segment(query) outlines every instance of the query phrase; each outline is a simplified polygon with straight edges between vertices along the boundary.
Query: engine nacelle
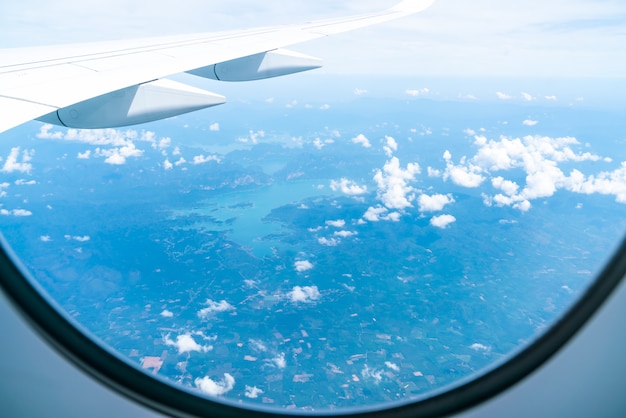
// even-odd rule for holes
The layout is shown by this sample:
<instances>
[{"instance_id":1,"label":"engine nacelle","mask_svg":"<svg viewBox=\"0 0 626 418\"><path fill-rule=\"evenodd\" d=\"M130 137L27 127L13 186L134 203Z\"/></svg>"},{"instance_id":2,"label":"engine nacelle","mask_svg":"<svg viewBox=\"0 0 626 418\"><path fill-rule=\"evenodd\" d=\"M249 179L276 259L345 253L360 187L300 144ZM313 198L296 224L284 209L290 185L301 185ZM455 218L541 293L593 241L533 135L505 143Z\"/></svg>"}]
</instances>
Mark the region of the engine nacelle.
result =
<instances>
[{"instance_id":1,"label":"engine nacelle","mask_svg":"<svg viewBox=\"0 0 626 418\"><path fill-rule=\"evenodd\" d=\"M187 72L201 77L224 81L250 81L286 75L318 68L322 67L322 60L314 57L283 49L278 49L219 63L205 67L189 71Z\"/></svg>"},{"instance_id":2,"label":"engine nacelle","mask_svg":"<svg viewBox=\"0 0 626 418\"><path fill-rule=\"evenodd\" d=\"M145 123L170 117L225 103L226 97L197 88L169 80L156 80L150 82L129 87L106 94L58 110L37 119L40 121L68 127L89 129L117 127Z\"/></svg>"}]
</instances>

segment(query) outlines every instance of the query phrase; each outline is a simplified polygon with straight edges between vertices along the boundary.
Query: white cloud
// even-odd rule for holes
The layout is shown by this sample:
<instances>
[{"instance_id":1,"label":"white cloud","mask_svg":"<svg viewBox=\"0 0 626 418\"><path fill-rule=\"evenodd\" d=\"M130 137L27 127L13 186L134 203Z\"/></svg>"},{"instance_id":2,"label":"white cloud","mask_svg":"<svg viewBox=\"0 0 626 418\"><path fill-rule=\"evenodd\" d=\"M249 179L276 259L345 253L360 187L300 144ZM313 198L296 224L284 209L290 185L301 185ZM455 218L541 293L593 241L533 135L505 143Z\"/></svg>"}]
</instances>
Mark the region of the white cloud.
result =
<instances>
[{"instance_id":1,"label":"white cloud","mask_svg":"<svg viewBox=\"0 0 626 418\"><path fill-rule=\"evenodd\" d=\"M121 165L125 164L126 160L126 158L122 156L121 156L118 152L114 151L112 153L105 158L104 162L108 164L115 165ZM96 149L97 155L101 156L102 155L98 153L99 149Z\"/></svg>"},{"instance_id":2,"label":"white cloud","mask_svg":"<svg viewBox=\"0 0 626 418\"><path fill-rule=\"evenodd\" d=\"M501 142L491 141L488 142L486 137L482 136L476 136L475 144L481 146L473 160L480 166L492 171L503 170L507 170L513 167L513 160L517 155L521 155L524 151L524 146L519 139L511 141L503 137Z\"/></svg>"},{"instance_id":3,"label":"white cloud","mask_svg":"<svg viewBox=\"0 0 626 418\"><path fill-rule=\"evenodd\" d=\"M330 238L320 237L322 238L318 238L318 243L325 246L337 246L340 242L341 241L335 238Z\"/></svg>"},{"instance_id":4,"label":"white cloud","mask_svg":"<svg viewBox=\"0 0 626 418\"><path fill-rule=\"evenodd\" d=\"M196 378L194 382L197 388L202 392L209 395L214 396L219 396L224 394L232 390L235 384L235 380L233 376L228 373L224 373L224 378L219 381L215 381L206 376L203 378Z\"/></svg>"},{"instance_id":5,"label":"white cloud","mask_svg":"<svg viewBox=\"0 0 626 418\"><path fill-rule=\"evenodd\" d=\"M570 176L569 180L566 184L566 188L571 191L586 194L597 193L609 195L614 195L618 203L626 203L626 162L622 162L620 167L610 172L604 172L586 177L577 170L573 170Z\"/></svg>"},{"instance_id":6,"label":"white cloud","mask_svg":"<svg viewBox=\"0 0 626 418\"><path fill-rule=\"evenodd\" d=\"M284 353L281 353L279 354L271 360L276 366L276 367L280 369L284 369L286 366L286 362Z\"/></svg>"},{"instance_id":7,"label":"white cloud","mask_svg":"<svg viewBox=\"0 0 626 418\"><path fill-rule=\"evenodd\" d=\"M77 158L80 159L89 159L91 154L91 150L86 150L85 152L81 153L77 153Z\"/></svg>"},{"instance_id":8,"label":"white cloud","mask_svg":"<svg viewBox=\"0 0 626 418\"><path fill-rule=\"evenodd\" d=\"M287 295L293 303L306 302L317 300L321 297L320 293L317 286L305 286L301 287L296 285Z\"/></svg>"},{"instance_id":9,"label":"white cloud","mask_svg":"<svg viewBox=\"0 0 626 418\"><path fill-rule=\"evenodd\" d=\"M363 219L373 222L377 222L383 220L387 220L397 222L400 218L400 214L397 212L391 212L386 208L379 205L375 207L369 207L366 212L363 216Z\"/></svg>"},{"instance_id":10,"label":"white cloud","mask_svg":"<svg viewBox=\"0 0 626 418\"><path fill-rule=\"evenodd\" d=\"M427 88L423 88L421 89L409 89L405 90L405 94L415 97L422 95L428 94L431 91Z\"/></svg>"},{"instance_id":11,"label":"white cloud","mask_svg":"<svg viewBox=\"0 0 626 418\"><path fill-rule=\"evenodd\" d=\"M267 352L267 348L265 344L260 340L254 339L250 339L249 342L253 349L260 352Z\"/></svg>"},{"instance_id":12,"label":"white cloud","mask_svg":"<svg viewBox=\"0 0 626 418\"><path fill-rule=\"evenodd\" d=\"M527 119L523 121L522 124L526 126L534 126L538 124L538 121L529 119Z\"/></svg>"},{"instance_id":13,"label":"white cloud","mask_svg":"<svg viewBox=\"0 0 626 418\"><path fill-rule=\"evenodd\" d=\"M320 138L317 138L313 141L313 145L319 150L321 150L325 145L321 140Z\"/></svg>"},{"instance_id":14,"label":"white cloud","mask_svg":"<svg viewBox=\"0 0 626 418\"><path fill-rule=\"evenodd\" d=\"M354 92L355 95L362 95L368 93L368 90L364 89L355 88L353 92Z\"/></svg>"},{"instance_id":15,"label":"white cloud","mask_svg":"<svg viewBox=\"0 0 626 418\"><path fill-rule=\"evenodd\" d=\"M170 159L165 159L164 163L163 161L163 166L164 170L171 170L173 168L173 164L168 160Z\"/></svg>"},{"instance_id":16,"label":"white cloud","mask_svg":"<svg viewBox=\"0 0 626 418\"><path fill-rule=\"evenodd\" d=\"M388 209L403 209L412 206L410 202L414 199L414 195L411 193L415 190L408 184L415 180L416 175L420 173L420 166L416 163L408 163L406 169L401 169L398 157L393 157L383 166L383 170L377 170L374 179L378 187L377 192L377 196Z\"/></svg>"},{"instance_id":17,"label":"white cloud","mask_svg":"<svg viewBox=\"0 0 626 418\"><path fill-rule=\"evenodd\" d=\"M387 147L394 151L397 151L398 147L398 145L396 141L393 137L389 136L385 136L386 144Z\"/></svg>"},{"instance_id":18,"label":"white cloud","mask_svg":"<svg viewBox=\"0 0 626 418\"><path fill-rule=\"evenodd\" d=\"M94 154L95 156L100 157L106 157L104 161L105 163L113 165L122 165L126 163L126 159L132 157L136 158L142 156L144 152L143 150L137 149L134 143L129 140L126 145L116 148L106 149L96 148Z\"/></svg>"},{"instance_id":19,"label":"white cloud","mask_svg":"<svg viewBox=\"0 0 626 418\"><path fill-rule=\"evenodd\" d=\"M163 317L169 318L173 317L174 313L166 309L159 314Z\"/></svg>"},{"instance_id":20,"label":"white cloud","mask_svg":"<svg viewBox=\"0 0 626 418\"><path fill-rule=\"evenodd\" d=\"M293 145L299 148L301 148L303 145L303 137L301 136L292 136L291 139Z\"/></svg>"},{"instance_id":21,"label":"white cloud","mask_svg":"<svg viewBox=\"0 0 626 418\"><path fill-rule=\"evenodd\" d=\"M48 242L52 241L51 237L48 235L43 235L39 237L42 242Z\"/></svg>"},{"instance_id":22,"label":"white cloud","mask_svg":"<svg viewBox=\"0 0 626 418\"><path fill-rule=\"evenodd\" d=\"M356 144L360 144L364 147L366 148L370 148L372 146L371 145L368 139L365 135L361 134L360 134L353 138L352 137L352 142Z\"/></svg>"},{"instance_id":23,"label":"white cloud","mask_svg":"<svg viewBox=\"0 0 626 418\"><path fill-rule=\"evenodd\" d=\"M37 136L38 138L47 139L73 141L98 146L92 154L90 150L78 154L77 158L87 159L92 155L96 157L105 157L104 162L108 164L119 165L125 164L128 158L137 158L145 154L142 149L137 148L136 143L141 142L148 143L153 148L165 149L170 146L171 139L166 137L159 139L153 131L145 131L110 129L67 129L65 132L61 131L51 131L54 127L48 124L44 124L41 128Z\"/></svg>"},{"instance_id":24,"label":"white cloud","mask_svg":"<svg viewBox=\"0 0 626 418\"><path fill-rule=\"evenodd\" d=\"M45 124L40 127L40 131L38 135L37 136L38 138L47 139L61 139L65 138L63 132L59 131L55 132L50 132L50 130L54 128L54 126L50 124Z\"/></svg>"},{"instance_id":25,"label":"white cloud","mask_svg":"<svg viewBox=\"0 0 626 418\"><path fill-rule=\"evenodd\" d=\"M245 390L245 396L252 399L258 398L259 395L264 393L264 391L260 389L255 386L250 386L246 385Z\"/></svg>"},{"instance_id":26,"label":"white cloud","mask_svg":"<svg viewBox=\"0 0 626 418\"><path fill-rule=\"evenodd\" d=\"M214 161L218 163L222 160L219 156L215 155L203 156L205 155L197 155L193 157L193 164L197 165L200 164L206 163L212 161Z\"/></svg>"},{"instance_id":27,"label":"white cloud","mask_svg":"<svg viewBox=\"0 0 626 418\"><path fill-rule=\"evenodd\" d=\"M297 272L303 272L309 270L313 268L313 264L307 260L299 260L294 263L294 267Z\"/></svg>"},{"instance_id":28,"label":"white cloud","mask_svg":"<svg viewBox=\"0 0 626 418\"><path fill-rule=\"evenodd\" d=\"M497 91L496 94L497 98L501 100L509 100L513 97L505 93Z\"/></svg>"},{"instance_id":29,"label":"white cloud","mask_svg":"<svg viewBox=\"0 0 626 418\"><path fill-rule=\"evenodd\" d=\"M468 348L478 351L490 351L491 347L478 343L474 343Z\"/></svg>"},{"instance_id":30,"label":"white cloud","mask_svg":"<svg viewBox=\"0 0 626 418\"><path fill-rule=\"evenodd\" d=\"M212 350L214 346L208 345L201 345L196 342L190 333L187 333L176 336L176 342L169 338L169 334L164 337L163 340L166 346L173 346L178 350L178 354L188 353L193 351L198 352L207 352Z\"/></svg>"},{"instance_id":31,"label":"white cloud","mask_svg":"<svg viewBox=\"0 0 626 418\"><path fill-rule=\"evenodd\" d=\"M214 313L229 311L235 308L225 300L221 300L220 302L216 302L208 298L205 302L206 307L201 309L197 312L198 317L202 319L206 319L210 317Z\"/></svg>"},{"instance_id":32,"label":"white cloud","mask_svg":"<svg viewBox=\"0 0 626 418\"><path fill-rule=\"evenodd\" d=\"M14 217L15 216L20 217L24 217L31 216L32 214L32 212L28 210L22 209L13 209L12 213Z\"/></svg>"},{"instance_id":33,"label":"white cloud","mask_svg":"<svg viewBox=\"0 0 626 418\"><path fill-rule=\"evenodd\" d=\"M28 173L31 171L32 167L31 161L34 154L34 150L23 150L21 154L21 163L20 160L20 147L13 147L8 155L2 168L0 171L7 173L17 172Z\"/></svg>"},{"instance_id":34,"label":"white cloud","mask_svg":"<svg viewBox=\"0 0 626 418\"><path fill-rule=\"evenodd\" d=\"M420 212L433 211L439 211L443 209L446 205L455 202L451 195L435 194L431 196L425 194L421 194L418 198L418 207Z\"/></svg>"},{"instance_id":35,"label":"white cloud","mask_svg":"<svg viewBox=\"0 0 626 418\"><path fill-rule=\"evenodd\" d=\"M379 207L369 207L366 212L363 216L363 218L369 221L374 222L380 221L380 216L388 211L385 207L377 206Z\"/></svg>"},{"instance_id":36,"label":"white cloud","mask_svg":"<svg viewBox=\"0 0 626 418\"><path fill-rule=\"evenodd\" d=\"M396 366L398 365L389 361L385 361L385 365L392 370L396 371L396 372L400 370L399 366Z\"/></svg>"},{"instance_id":37,"label":"white cloud","mask_svg":"<svg viewBox=\"0 0 626 418\"><path fill-rule=\"evenodd\" d=\"M326 110L330 109L331 106L328 104L324 104L320 106L320 110Z\"/></svg>"},{"instance_id":38,"label":"white cloud","mask_svg":"<svg viewBox=\"0 0 626 418\"><path fill-rule=\"evenodd\" d=\"M532 101L536 99L531 95L529 93L523 92L520 94L522 95L522 99L526 101Z\"/></svg>"},{"instance_id":39,"label":"white cloud","mask_svg":"<svg viewBox=\"0 0 626 418\"><path fill-rule=\"evenodd\" d=\"M435 169L429 166L428 168L427 166L427 173L428 177L441 177L442 174L440 170Z\"/></svg>"},{"instance_id":40,"label":"white cloud","mask_svg":"<svg viewBox=\"0 0 626 418\"><path fill-rule=\"evenodd\" d=\"M395 150L396 152L398 148L398 145L396 141L393 137L389 136L385 136L385 140L386 144L384 146L384 150L388 158L390 158Z\"/></svg>"},{"instance_id":41,"label":"white cloud","mask_svg":"<svg viewBox=\"0 0 626 418\"><path fill-rule=\"evenodd\" d=\"M315 139L313 142L314 147L320 150L326 146L326 145L333 144L335 141L332 139L321 140L320 138L315 138Z\"/></svg>"},{"instance_id":42,"label":"white cloud","mask_svg":"<svg viewBox=\"0 0 626 418\"><path fill-rule=\"evenodd\" d=\"M14 182L16 186L17 185L34 185L38 183L35 180L31 180L19 179Z\"/></svg>"},{"instance_id":43,"label":"white cloud","mask_svg":"<svg viewBox=\"0 0 626 418\"><path fill-rule=\"evenodd\" d=\"M356 183L346 178L342 178L338 181L332 179L330 183L330 188L334 191L340 190L343 193L349 195L358 195L363 194L367 192L367 185L360 186Z\"/></svg>"},{"instance_id":44,"label":"white cloud","mask_svg":"<svg viewBox=\"0 0 626 418\"><path fill-rule=\"evenodd\" d=\"M456 221L456 219L454 216L445 214L446 215L435 216L430 220L430 224L436 227L444 229L445 228L450 224Z\"/></svg>"},{"instance_id":45,"label":"white cloud","mask_svg":"<svg viewBox=\"0 0 626 418\"><path fill-rule=\"evenodd\" d=\"M514 181L506 180L502 177L498 176L499 177L492 178L492 186L503 191L506 195L511 196L515 195L520 187Z\"/></svg>"},{"instance_id":46,"label":"white cloud","mask_svg":"<svg viewBox=\"0 0 626 418\"><path fill-rule=\"evenodd\" d=\"M465 158L462 159L460 165L456 165L452 163L450 152L446 150L444 154L444 159L446 162L446 169L443 175L443 179L446 180L449 178L456 184L464 187L473 188L480 186L485 179L480 173L482 171L479 166L469 163L466 164Z\"/></svg>"},{"instance_id":47,"label":"white cloud","mask_svg":"<svg viewBox=\"0 0 626 418\"><path fill-rule=\"evenodd\" d=\"M366 364L362 370L361 372L361 376L366 379L373 379L376 384L380 383L384 371L381 369L370 369L368 365Z\"/></svg>"},{"instance_id":48,"label":"white cloud","mask_svg":"<svg viewBox=\"0 0 626 418\"><path fill-rule=\"evenodd\" d=\"M521 169L526 173L525 184L521 188L517 183L498 175L491 179L492 186L502 192L491 196L485 196L485 203L489 205L511 206L522 211L530 210L532 199L551 197L559 188L581 193L587 193L600 190L608 194L615 194L616 200L620 201L622 187L626 188L620 177L621 170L617 170L612 174L604 173L586 178L584 174L574 168L568 176L559 167L559 163L568 162L599 161L603 160L600 156L587 152L575 152L573 147L581 145L574 137L561 137L555 138L537 135L520 138L510 138L502 136L497 140L488 140L485 136L476 135L474 140L479 149L471 159L463 157L458 166L452 165L450 152L444 154L447 166L445 176L452 177L456 183L466 187L475 187L494 172L516 169ZM473 174L475 182L471 179Z\"/></svg>"},{"instance_id":49,"label":"white cloud","mask_svg":"<svg viewBox=\"0 0 626 418\"><path fill-rule=\"evenodd\" d=\"M524 200L520 202L513 205L513 208L517 209L523 212L524 212L528 211L531 207L531 203L527 200Z\"/></svg>"},{"instance_id":50,"label":"white cloud","mask_svg":"<svg viewBox=\"0 0 626 418\"><path fill-rule=\"evenodd\" d=\"M331 226L338 228L342 228L344 227L346 223L345 220L341 219L337 219L339 220L328 220L324 223L326 223L326 225Z\"/></svg>"},{"instance_id":51,"label":"white cloud","mask_svg":"<svg viewBox=\"0 0 626 418\"><path fill-rule=\"evenodd\" d=\"M174 164L175 166L179 166L187 162L186 161L183 157L180 157Z\"/></svg>"},{"instance_id":52,"label":"white cloud","mask_svg":"<svg viewBox=\"0 0 626 418\"><path fill-rule=\"evenodd\" d=\"M548 95L550 96L545 96L545 98L546 100L555 101L557 100L557 97L553 95Z\"/></svg>"},{"instance_id":53,"label":"white cloud","mask_svg":"<svg viewBox=\"0 0 626 418\"><path fill-rule=\"evenodd\" d=\"M353 231L349 231L344 230L340 231L335 231L333 235L345 238L357 235L358 233Z\"/></svg>"},{"instance_id":54,"label":"white cloud","mask_svg":"<svg viewBox=\"0 0 626 418\"><path fill-rule=\"evenodd\" d=\"M74 236L67 234L63 237L67 240L72 240L80 242L86 242L90 240L90 236L86 235L82 236Z\"/></svg>"},{"instance_id":55,"label":"white cloud","mask_svg":"<svg viewBox=\"0 0 626 418\"><path fill-rule=\"evenodd\" d=\"M236 140L242 143L247 143L256 144L259 142L259 138L261 138L265 137L265 132L262 130L255 131L249 130L249 134L248 137L240 137ZM289 105L286 107L290 107Z\"/></svg>"},{"instance_id":56,"label":"white cloud","mask_svg":"<svg viewBox=\"0 0 626 418\"><path fill-rule=\"evenodd\" d=\"M170 147L171 143L171 138L167 137L162 137L158 142L158 148L161 150L163 150Z\"/></svg>"},{"instance_id":57,"label":"white cloud","mask_svg":"<svg viewBox=\"0 0 626 418\"><path fill-rule=\"evenodd\" d=\"M218 131L220 130L220 126L218 122L213 122L215 123L210 124L209 129L211 131Z\"/></svg>"}]
</instances>

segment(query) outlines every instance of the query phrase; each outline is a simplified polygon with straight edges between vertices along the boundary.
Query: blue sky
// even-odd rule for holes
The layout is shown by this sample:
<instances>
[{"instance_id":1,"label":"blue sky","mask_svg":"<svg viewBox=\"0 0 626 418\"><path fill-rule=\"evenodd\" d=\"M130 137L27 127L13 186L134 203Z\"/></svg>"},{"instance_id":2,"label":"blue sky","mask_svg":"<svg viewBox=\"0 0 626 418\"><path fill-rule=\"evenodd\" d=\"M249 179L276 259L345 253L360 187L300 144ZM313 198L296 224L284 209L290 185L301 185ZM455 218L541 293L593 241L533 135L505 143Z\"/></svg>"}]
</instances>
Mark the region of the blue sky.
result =
<instances>
[{"instance_id":1,"label":"blue sky","mask_svg":"<svg viewBox=\"0 0 626 418\"><path fill-rule=\"evenodd\" d=\"M623 77L626 73L626 3L622 0L535 0L515 1L485 0L437 0L430 9L418 15L382 25L296 46L292 49L324 58L327 65L321 71L333 74L365 74L475 76ZM262 2L249 0L221 1L179 0L175 2L140 0L93 0L86 2L71 0L24 0L17 2L1 2L0 7L0 47L91 41L242 28L282 23L289 23L369 11L394 5L394 0L346 0L290 1L266 0Z\"/></svg>"}]
</instances>

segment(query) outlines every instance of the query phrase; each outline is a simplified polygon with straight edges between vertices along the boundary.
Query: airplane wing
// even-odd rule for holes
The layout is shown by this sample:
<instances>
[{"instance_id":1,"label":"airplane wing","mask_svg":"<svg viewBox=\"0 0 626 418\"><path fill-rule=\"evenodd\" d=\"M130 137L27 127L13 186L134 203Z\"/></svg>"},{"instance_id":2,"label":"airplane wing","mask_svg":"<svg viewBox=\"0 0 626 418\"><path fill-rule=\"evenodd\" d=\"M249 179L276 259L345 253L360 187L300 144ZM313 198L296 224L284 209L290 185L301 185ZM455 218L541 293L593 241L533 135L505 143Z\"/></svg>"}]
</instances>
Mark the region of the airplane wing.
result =
<instances>
[{"instance_id":1,"label":"airplane wing","mask_svg":"<svg viewBox=\"0 0 626 418\"><path fill-rule=\"evenodd\" d=\"M67 126L91 128L121 126L155 120L222 103L226 100L221 96L162 78L184 72L219 80L242 81L277 76L319 67L319 60L281 49L286 46L384 22L416 13L428 8L435 0L404 0L393 7L379 12L291 25L260 28L242 31L218 32L123 41L30 48L0 49L0 133L35 118Z\"/></svg>"}]
</instances>

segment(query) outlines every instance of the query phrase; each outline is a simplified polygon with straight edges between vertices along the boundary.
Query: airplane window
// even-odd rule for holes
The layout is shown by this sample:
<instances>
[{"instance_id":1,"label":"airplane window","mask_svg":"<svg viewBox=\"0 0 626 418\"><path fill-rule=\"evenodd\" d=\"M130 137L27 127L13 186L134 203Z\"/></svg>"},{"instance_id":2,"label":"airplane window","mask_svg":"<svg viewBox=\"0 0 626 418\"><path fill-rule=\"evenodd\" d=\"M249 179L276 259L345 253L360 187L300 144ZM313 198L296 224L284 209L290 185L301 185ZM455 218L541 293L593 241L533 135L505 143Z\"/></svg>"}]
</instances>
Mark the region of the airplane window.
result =
<instances>
[{"instance_id":1,"label":"airplane window","mask_svg":"<svg viewBox=\"0 0 626 418\"><path fill-rule=\"evenodd\" d=\"M224 106L128 128L81 130L33 121L4 133L0 145L0 225L6 251L19 268L19 274L5 265L5 276L24 274L51 308L49 321L69 321L79 332L60 337L84 349L68 354L81 364L92 351L103 357L87 368L104 380L125 380L145 403L167 384L180 390L162 396L200 413L208 397L216 409L242 406L258 412L365 412L433 399L491 372L549 334L594 285L620 244L626 230L626 163L624 106L617 94L624 80L575 77L568 80L519 76L504 79L375 74L334 74L330 70L236 85L207 80L193 82L230 99ZM104 377L101 370L109 360L132 366Z\"/></svg>"}]
</instances>

